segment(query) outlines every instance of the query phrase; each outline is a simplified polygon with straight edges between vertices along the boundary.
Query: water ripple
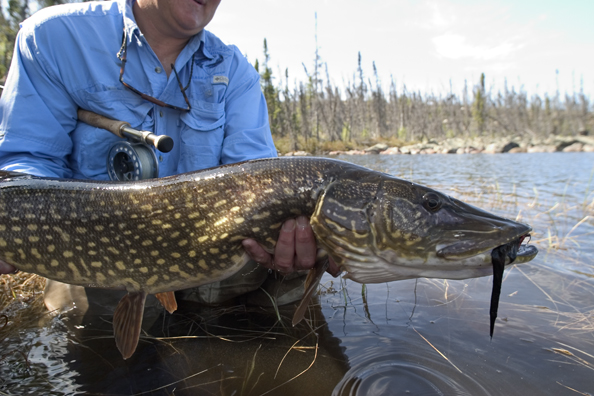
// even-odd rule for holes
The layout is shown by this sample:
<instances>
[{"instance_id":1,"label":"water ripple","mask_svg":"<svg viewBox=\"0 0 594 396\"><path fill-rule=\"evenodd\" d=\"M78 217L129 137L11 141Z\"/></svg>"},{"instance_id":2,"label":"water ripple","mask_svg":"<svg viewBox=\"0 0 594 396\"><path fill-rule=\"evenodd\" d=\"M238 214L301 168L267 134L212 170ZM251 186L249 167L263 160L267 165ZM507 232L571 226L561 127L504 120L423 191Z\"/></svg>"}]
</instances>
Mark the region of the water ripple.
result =
<instances>
[{"instance_id":1,"label":"water ripple","mask_svg":"<svg viewBox=\"0 0 594 396\"><path fill-rule=\"evenodd\" d=\"M479 383L440 357L421 356L404 350L387 351L385 347L378 347L368 348L357 357L351 368L336 387L332 396L395 395L409 394L414 395L468 395L478 396L490 394Z\"/></svg>"}]
</instances>

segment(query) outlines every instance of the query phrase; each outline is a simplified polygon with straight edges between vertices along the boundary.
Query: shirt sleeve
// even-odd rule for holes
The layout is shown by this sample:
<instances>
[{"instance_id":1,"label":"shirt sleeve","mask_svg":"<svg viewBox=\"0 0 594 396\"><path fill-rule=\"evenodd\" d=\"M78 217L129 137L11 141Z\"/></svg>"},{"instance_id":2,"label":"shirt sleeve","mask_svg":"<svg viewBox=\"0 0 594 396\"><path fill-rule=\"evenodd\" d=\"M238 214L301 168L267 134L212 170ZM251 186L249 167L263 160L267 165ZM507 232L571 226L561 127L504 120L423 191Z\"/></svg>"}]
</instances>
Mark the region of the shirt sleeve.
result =
<instances>
[{"instance_id":1,"label":"shirt sleeve","mask_svg":"<svg viewBox=\"0 0 594 396\"><path fill-rule=\"evenodd\" d=\"M55 62L48 62L46 55L51 59L51 47L48 42L53 36L25 26L21 30L17 37L14 54L5 88L0 101L0 169L24 172L38 176L70 178L73 172L68 168L67 156L72 152L72 142L70 135L76 124L76 105L62 83Z\"/></svg>"},{"instance_id":2,"label":"shirt sleeve","mask_svg":"<svg viewBox=\"0 0 594 396\"><path fill-rule=\"evenodd\" d=\"M234 47L234 62L229 81L229 90L226 99L225 111L226 115L225 134L221 154L221 160L222 164L233 163L250 159L276 157L277 153L271 134L268 117L266 102L260 86L258 74L236 47Z\"/></svg>"}]
</instances>

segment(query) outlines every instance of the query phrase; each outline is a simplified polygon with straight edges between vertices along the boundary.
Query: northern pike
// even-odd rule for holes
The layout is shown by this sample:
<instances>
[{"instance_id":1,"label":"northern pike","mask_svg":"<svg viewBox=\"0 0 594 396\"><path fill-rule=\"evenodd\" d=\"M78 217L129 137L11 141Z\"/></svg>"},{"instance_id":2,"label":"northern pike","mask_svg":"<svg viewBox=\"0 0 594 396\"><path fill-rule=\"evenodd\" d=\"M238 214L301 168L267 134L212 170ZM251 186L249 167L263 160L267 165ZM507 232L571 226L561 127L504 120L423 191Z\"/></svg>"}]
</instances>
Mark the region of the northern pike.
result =
<instances>
[{"instance_id":1,"label":"northern pike","mask_svg":"<svg viewBox=\"0 0 594 396\"><path fill-rule=\"evenodd\" d=\"M109 289L126 289L128 293L117 306L113 321L116 344L125 359L136 350L146 295L154 292L170 313L177 308L173 291L194 287L224 279L236 273L249 259L242 246L242 239L253 238L272 253L284 220L301 215L308 215L318 244L346 273L345 277L361 283L378 283L419 277L461 279L492 275L492 250L504 245L515 245L514 256L503 254L502 266L530 261L538 254L535 247L520 242L531 230L530 226L496 216L426 187L343 161L320 158L289 158L285 157L250 161L157 179L128 182L114 182L43 178L12 172L0 172L0 259L21 270L70 284ZM321 264L308 280L310 290L300 306L302 315L312 288L324 272Z\"/></svg>"}]
</instances>

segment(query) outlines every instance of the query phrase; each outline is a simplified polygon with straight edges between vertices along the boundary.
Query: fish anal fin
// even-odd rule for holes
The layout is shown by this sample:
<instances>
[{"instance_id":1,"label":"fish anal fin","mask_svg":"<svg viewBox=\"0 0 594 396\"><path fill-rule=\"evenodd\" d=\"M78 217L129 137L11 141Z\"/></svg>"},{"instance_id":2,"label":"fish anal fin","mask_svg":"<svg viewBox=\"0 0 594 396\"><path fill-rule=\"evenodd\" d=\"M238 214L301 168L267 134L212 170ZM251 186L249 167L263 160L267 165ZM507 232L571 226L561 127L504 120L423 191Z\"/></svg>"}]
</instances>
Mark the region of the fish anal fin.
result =
<instances>
[{"instance_id":1,"label":"fish anal fin","mask_svg":"<svg viewBox=\"0 0 594 396\"><path fill-rule=\"evenodd\" d=\"M114 335L116 344L124 359L131 357L137 346L139 339L145 302L147 294L143 292L129 293L122 298L118 304L114 313L113 320Z\"/></svg>"},{"instance_id":2,"label":"fish anal fin","mask_svg":"<svg viewBox=\"0 0 594 396\"><path fill-rule=\"evenodd\" d=\"M156 297L166 310L171 314L177 310L177 304L175 295L173 291L168 291L170 292L164 292L155 294Z\"/></svg>"},{"instance_id":3,"label":"fish anal fin","mask_svg":"<svg viewBox=\"0 0 594 396\"><path fill-rule=\"evenodd\" d=\"M323 258L318 253L318 258L313 269L310 270L305 281L305 289L304 294L294 314L292 321L293 326L297 325L303 318L311 299L317 290L317 288L322 277L329 265L329 258L323 251Z\"/></svg>"}]
</instances>

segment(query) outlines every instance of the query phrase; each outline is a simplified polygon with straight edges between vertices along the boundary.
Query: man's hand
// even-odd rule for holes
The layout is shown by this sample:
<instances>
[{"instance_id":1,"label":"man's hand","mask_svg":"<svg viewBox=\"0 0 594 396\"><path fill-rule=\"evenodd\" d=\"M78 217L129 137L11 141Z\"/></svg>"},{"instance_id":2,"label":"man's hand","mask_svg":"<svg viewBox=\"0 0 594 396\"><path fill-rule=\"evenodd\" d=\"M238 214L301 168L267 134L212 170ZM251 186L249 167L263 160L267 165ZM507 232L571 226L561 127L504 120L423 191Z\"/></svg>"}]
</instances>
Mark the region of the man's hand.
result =
<instances>
[{"instance_id":1,"label":"man's hand","mask_svg":"<svg viewBox=\"0 0 594 396\"><path fill-rule=\"evenodd\" d=\"M307 217L301 216L296 219L287 220L283 225L275 248L274 255L269 255L254 239L247 239L242 242L245 249L252 259L265 267L278 271L283 274L287 274L299 270L308 270L314 267L317 250L317 246L313 232ZM341 271L331 258L330 265L327 271L335 277L339 275Z\"/></svg>"},{"instance_id":2,"label":"man's hand","mask_svg":"<svg viewBox=\"0 0 594 396\"><path fill-rule=\"evenodd\" d=\"M0 274L8 274L17 272L16 268L0 260Z\"/></svg>"}]
</instances>

